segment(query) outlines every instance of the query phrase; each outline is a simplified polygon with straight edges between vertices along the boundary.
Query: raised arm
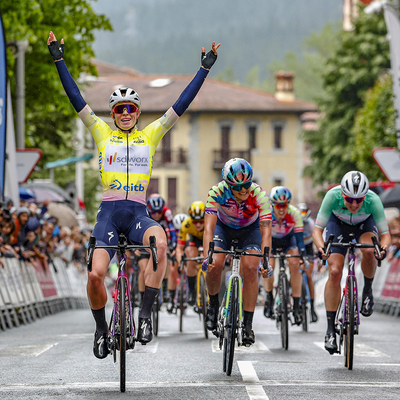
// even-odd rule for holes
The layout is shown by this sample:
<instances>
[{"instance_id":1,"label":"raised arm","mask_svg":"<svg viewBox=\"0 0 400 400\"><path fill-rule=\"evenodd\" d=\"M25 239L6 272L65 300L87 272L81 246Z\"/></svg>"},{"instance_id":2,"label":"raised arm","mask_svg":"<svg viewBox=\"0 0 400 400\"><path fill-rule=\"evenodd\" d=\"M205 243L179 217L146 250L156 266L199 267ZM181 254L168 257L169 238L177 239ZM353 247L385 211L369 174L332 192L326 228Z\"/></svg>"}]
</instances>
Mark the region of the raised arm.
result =
<instances>
[{"instance_id":1,"label":"raised arm","mask_svg":"<svg viewBox=\"0 0 400 400\"><path fill-rule=\"evenodd\" d=\"M50 53L55 61L56 66L63 86L66 93L71 103L75 109L79 113L87 105L81 94L78 87L69 72L66 66L63 58L64 50L64 39L61 39L61 43L59 45L53 32L50 31L47 43Z\"/></svg>"},{"instance_id":2,"label":"raised arm","mask_svg":"<svg viewBox=\"0 0 400 400\"><path fill-rule=\"evenodd\" d=\"M184 113L195 97L199 91L204 81L207 76L210 69L216 61L217 57L217 50L220 46L220 44L216 45L214 41L212 44L212 49L206 55L204 47L202 48L201 59L201 66L199 70L193 79L189 84L184 90L176 102L172 107L173 109L179 117Z\"/></svg>"}]
</instances>

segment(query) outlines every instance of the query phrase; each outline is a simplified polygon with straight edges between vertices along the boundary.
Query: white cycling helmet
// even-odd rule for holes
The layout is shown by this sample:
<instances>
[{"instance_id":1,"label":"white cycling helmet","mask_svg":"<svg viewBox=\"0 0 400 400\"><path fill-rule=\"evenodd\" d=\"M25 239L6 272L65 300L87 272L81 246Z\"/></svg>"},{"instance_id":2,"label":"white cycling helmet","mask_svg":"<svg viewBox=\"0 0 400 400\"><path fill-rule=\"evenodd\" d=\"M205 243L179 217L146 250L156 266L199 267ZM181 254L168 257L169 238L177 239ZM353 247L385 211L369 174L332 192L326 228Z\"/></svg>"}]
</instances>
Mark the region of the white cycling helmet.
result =
<instances>
[{"instance_id":1,"label":"white cycling helmet","mask_svg":"<svg viewBox=\"0 0 400 400\"><path fill-rule=\"evenodd\" d=\"M369 183L368 179L362 172L356 171L350 171L345 174L342 179L341 184L341 188L344 195L353 198L360 198L364 197L367 193L369 189Z\"/></svg>"},{"instance_id":2,"label":"white cycling helmet","mask_svg":"<svg viewBox=\"0 0 400 400\"><path fill-rule=\"evenodd\" d=\"M115 106L119 103L124 102L131 102L135 104L139 109L140 111L141 103L140 98L138 94L131 88L119 88L112 93L109 100L109 105L111 112Z\"/></svg>"},{"instance_id":3,"label":"white cycling helmet","mask_svg":"<svg viewBox=\"0 0 400 400\"><path fill-rule=\"evenodd\" d=\"M189 217L187 216L189 215L182 213L178 213L180 214L176 214L173 218L173 224L176 230L179 231L181 227L182 222Z\"/></svg>"}]
</instances>

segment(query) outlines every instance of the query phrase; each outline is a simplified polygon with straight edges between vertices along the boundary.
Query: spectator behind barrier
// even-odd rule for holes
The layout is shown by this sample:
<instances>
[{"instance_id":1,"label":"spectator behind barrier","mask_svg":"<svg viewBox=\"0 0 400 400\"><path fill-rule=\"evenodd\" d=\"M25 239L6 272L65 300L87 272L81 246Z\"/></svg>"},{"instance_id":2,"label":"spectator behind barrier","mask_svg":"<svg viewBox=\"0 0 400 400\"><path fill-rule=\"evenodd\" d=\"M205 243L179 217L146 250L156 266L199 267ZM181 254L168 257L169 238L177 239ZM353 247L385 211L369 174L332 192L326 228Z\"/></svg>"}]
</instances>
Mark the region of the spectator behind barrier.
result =
<instances>
[{"instance_id":1,"label":"spectator behind barrier","mask_svg":"<svg viewBox=\"0 0 400 400\"><path fill-rule=\"evenodd\" d=\"M388 251L388 259L389 261L396 257L398 258L400 255L400 251L399 253L400 247L400 217L397 217L393 219L388 223L389 229L389 231L391 235L391 244Z\"/></svg>"}]
</instances>

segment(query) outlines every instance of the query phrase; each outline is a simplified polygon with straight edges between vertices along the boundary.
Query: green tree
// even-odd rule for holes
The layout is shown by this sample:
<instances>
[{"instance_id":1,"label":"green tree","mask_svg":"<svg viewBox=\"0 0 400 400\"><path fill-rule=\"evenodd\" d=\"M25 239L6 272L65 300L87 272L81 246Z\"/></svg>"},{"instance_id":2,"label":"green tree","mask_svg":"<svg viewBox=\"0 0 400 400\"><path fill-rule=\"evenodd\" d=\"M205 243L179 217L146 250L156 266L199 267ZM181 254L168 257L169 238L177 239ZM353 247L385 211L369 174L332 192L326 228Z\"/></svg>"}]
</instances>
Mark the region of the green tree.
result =
<instances>
[{"instance_id":1,"label":"green tree","mask_svg":"<svg viewBox=\"0 0 400 400\"><path fill-rule=\"evenodd\" d=\"M374 161L372 155L372 150L377 147L397 147L395 123L395 113L393 101L393 83L391 74L386 74L379 78L374 87L366 93L364 106L358 112L352 131L354 142L351 153L352 159L356 164L358 169L362 171L367 171L369 179L373 181L385 178L379 167Z\"/></svg>"},{"instance_id":2,"label":"green tree","mask_svg":"<svg viewBox=\"0 0 400 400\"><path fill-rule=\"evenodd\" d=\"M26 147L42 148L43 154L38 170L33 173L32 178L49 178L49 172L42 169L45 163L59 159L74 156L75 152L70 144L76 125L76 114L64 92L55 67L46 45L49 31L53 30L59 40L65 38L65 59L72 76L77 80L81 73L97 74L90 60L95 56L92 47L94 40L93 31L97 29L104 30L113 30L105 15L97 15L92 9L90 0L1 0L0 7L6 39L9 44L18 40L27 40L29 44L25 56L25 101ZM14 114L21 111L15 109L15 59L12 46L8 46L7 51L8 76L11 87ZM74 166L69 166L61 170L57 170L55 176L56 183L64 182L73 175ZM89 206L94 197L94 191L85 194Z\"/></svg>"},{"instance_id":3,"label":"green tree","mask_svg":"<svg viewBox=\"0 0 400 400\"><path fill-rule=\"evenodd\" d=\"M324 98L318 99L318 104L323 116L321 120L317 131L308 131L304 133L304 139L312 145L311 152L312 164L306 169L305 173L311 176L314 183L339 182L344 173L357 167L353 157L352 147L355 143L352 135L354 123L358 110L364 105L364 96L368 90L373 87L378 77L390 67L389 45L386 38L387 31L383 15L373 14L366 15L360 8L359 17L354 22L354 30L342 32L339 37L339 45L333 57L329 58L324 69L323 78Z\"/></svg>"}]
</instances>

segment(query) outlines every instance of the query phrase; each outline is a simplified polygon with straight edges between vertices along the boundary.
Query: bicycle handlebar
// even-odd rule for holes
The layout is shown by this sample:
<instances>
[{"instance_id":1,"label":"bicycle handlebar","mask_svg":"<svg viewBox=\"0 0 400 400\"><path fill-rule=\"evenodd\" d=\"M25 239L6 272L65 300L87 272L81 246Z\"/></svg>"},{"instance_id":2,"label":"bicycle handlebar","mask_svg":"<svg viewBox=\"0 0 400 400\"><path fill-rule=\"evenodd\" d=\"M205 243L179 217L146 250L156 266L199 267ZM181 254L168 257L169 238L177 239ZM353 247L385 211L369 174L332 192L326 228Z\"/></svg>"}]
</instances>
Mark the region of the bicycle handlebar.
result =
<instances>
[{"instance_id":1,"label":"bicycle handlebar","mask_svg":"<svg viewBox=\"0 0 400 400\"><path fill-rule=\"evenodd\" d=\"M269 247L267 246L264 247L264 252L263 254L257 253L249 253L241 249L237 249L236 247L232 247L231 250L215 250L215 244L212 240L209 245L208 258L208 264L212 264L213 260L212 257L214 253L219 253L241 257L242 256L253 256L263 258L263 269L267 269L269 265Z\"/></svg>"},{"instance_id":2,"label":"bicycle handlebar","mask_svg":"<svg viewBox=\"0 0 400 400\"><path fill-rule=\"evenodd\" d=\"M133 245L128 244L125 236L122 233L119 237L118 245L104 245L96 246L96 238L92 235L89 240L87 268L90 273L92 270L92 262L93 254L95 249L106 249L119 250L123 252L130 250L150 249L153 257L153 272L157 271L158 267L158 258L156 244L156 237L151 235L149 239L150 243L149 246L141 245Z\"/></svg>"},{"instance_id":3,"label":"bicycle handlebar","mask_svg":"<svg viewBox=\"0 0 400 400\"><path fill-rule=\"evenodd\" d=\"M333 241L335 237L332 233L326 242L325 241L324 250L325 254L329 254L332 247L349 248L353 249L358 248L375 248L374 256L378 261L378 267L382 266L381 265L381 261L380 257L382 257L380 245L376 236L374 234L371 238L373 244L361 243L357 243L352 241L347 243L334 243ZM354 235L350 235L351 238Z\"/></svg>"}]
</instances>

